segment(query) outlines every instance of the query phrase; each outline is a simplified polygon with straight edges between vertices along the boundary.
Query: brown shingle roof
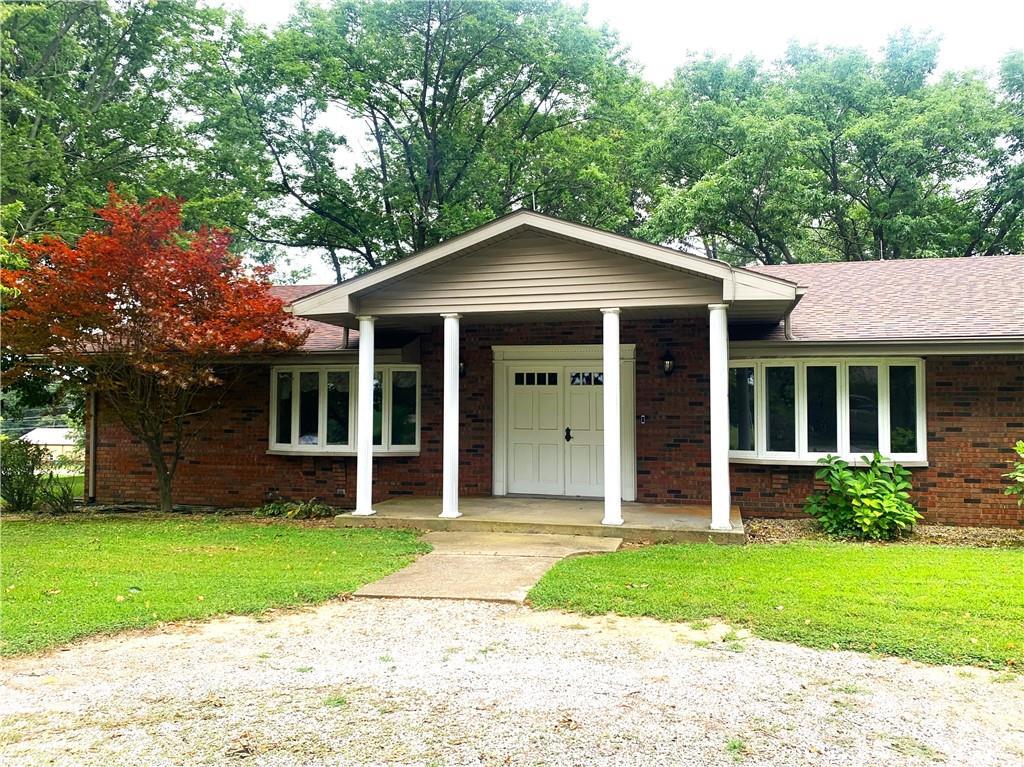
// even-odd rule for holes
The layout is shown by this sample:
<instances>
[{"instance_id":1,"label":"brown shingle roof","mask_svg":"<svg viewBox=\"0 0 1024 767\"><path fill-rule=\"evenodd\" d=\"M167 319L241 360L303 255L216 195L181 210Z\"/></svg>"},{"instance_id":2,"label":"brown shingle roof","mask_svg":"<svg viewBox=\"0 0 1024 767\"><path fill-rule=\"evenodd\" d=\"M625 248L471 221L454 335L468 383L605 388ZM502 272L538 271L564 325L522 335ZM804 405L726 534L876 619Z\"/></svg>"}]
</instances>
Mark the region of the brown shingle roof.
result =
<instances>
[{"instance_id":1,"label":"brown shingle roof","mask_svg":"<svg viewBox=\"0 0 1024 767\"><path fill-rule=\"evenodd\" d=\"M334 351L345 349L344 328L303 318L296 317L295 321L301 326L310 329L310 333L300 350L307 352ZM270 293L288 303L310 294L331 286L320 284L302 284L296 285L273 286ZM358 331L349 331L349 348L355 348L358 337Z\"/></svg>"},{"instance_id":2,"label":"brown shingle roof","mask_svg":"<svg viewBox=\"0 0 1024 767\"><path fill-rule=\"evenodd\" d=\"M792 341L934 340L1024 338L1024 254L987 257L800 264L751 267L755 271L790 280L807 289L791 315ZM782 325L759 337L765 340L786 340Z\"/></svg>"},{"instance_id":3,"label":"brown shingle roof","mask_svg":"<svg viewBox=\"0 0 1024 767\"><path fill-rule=\"evenodd\" d=\"M791 340L813 342L932 340L1024 338L1024 254L987 257L800 264L750 267L755 271L796 282L807 290L791 315ZM337 326L300 318L295 319L312 330L302 351L336 351L344 348L344 330ZM272 293L289 303L330 286L329 284L273 286ZM751 340L785 341L784 329L782 325L751 334ZM349 336L349 350L357 347L358 332L353 330Z\"/></svg>"}]
</instances>

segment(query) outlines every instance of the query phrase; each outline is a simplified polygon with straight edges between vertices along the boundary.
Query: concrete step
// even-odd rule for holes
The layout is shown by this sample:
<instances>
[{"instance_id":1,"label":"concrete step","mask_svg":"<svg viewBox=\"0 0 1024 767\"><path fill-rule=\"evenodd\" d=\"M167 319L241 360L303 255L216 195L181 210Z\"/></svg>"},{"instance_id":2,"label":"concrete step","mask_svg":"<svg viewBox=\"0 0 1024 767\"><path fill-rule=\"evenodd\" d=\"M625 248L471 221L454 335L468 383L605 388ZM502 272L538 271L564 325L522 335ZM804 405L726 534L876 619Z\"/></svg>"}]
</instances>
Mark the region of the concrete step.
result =
<instances>
[{"instance_id":1,"label":"concrete step","mask_svg":"<svg viewBox=\"0 0 1024 767\"><path fill-rule=\"evenodd\" d=\"M354 516L348 513L335 516L335 524L341 528L365 527L383 529L408 529L432 531L493 532L509 533L604 537L639 542L665 543L678 542L710 542L722 544L745 544L745 533L742 527L728 531L722 531L634 526L627 523L621 526L606 526L598 524L549 523L537 521L505 520L490 518L482 519L465 516L455 519L445 519L435 516L390 516L383 511L371 516Z\"/></svg>"}]
</instances>

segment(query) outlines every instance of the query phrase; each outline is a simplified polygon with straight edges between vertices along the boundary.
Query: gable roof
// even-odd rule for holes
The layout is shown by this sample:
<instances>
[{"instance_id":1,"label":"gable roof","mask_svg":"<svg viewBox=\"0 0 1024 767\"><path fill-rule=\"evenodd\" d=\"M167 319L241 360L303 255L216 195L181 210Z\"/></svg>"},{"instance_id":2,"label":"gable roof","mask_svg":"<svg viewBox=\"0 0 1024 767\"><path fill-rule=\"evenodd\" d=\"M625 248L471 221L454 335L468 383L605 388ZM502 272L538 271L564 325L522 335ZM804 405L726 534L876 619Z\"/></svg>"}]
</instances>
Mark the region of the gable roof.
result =
<instances>
[{"instance_id":1,"label":"gable roof","mask_svg":"<svg viewBox=\"0 0 1024 767\"><path fill-rule=\"evenodd\" d=\"M955 340L1003 340L1024 339L1024 254L986 257L796 264L751 267L756 272L787 278L805 288L805 294L790 315L789 340L782 325L771 328L752 340L812 342Z\"/></svg>"},{"instance_id":2,"label":"gable roof","mask_svg":"<svg viewBox=\"0 0 1024 767\"><path fill-rule=\"evenodd\" d=\"M296 300L292 308L295 314L308 317L322 317L331 322L342 322L358 313L360 297L385 285L394 286L421 272L523 233L535 233L577 243L593 249L612 252L669 270L716 282L719 300L734 302L766 302L774 305L773 309L779 317L779 304L787 307L798 298L797 286L784 278L733 267L724 262L684 253L668 248L529 211L519 210L396 262Z\"/></svg>"},{"instance_id":3,"label":"gable roof","mask_svg":"<svg viewBox=\"0 0 1024 767\"><path fill-rule=\"evenodd\" d=\"M19 438L25 442L38 445L58 445L69 446L75 444L75 439L71 429L66 427L36 427L27 432Z\"/></svg>"},{"instance_id":4,"label":"gable roof","mask_svg":"<svg viewBox=\"0 0 1024 767\"><path fill-rule=\"evenodd\" d=\"M345 345L345 329L339 326L295 316L294 321L299 327L311 331L299 351L314 352L334 351L355 348L355 341L358 337L358 331L349 331L348 346ZM272 285L270 293L289 305L296 300L333 286L329 284Z\"/></svg>"}]
</instances>

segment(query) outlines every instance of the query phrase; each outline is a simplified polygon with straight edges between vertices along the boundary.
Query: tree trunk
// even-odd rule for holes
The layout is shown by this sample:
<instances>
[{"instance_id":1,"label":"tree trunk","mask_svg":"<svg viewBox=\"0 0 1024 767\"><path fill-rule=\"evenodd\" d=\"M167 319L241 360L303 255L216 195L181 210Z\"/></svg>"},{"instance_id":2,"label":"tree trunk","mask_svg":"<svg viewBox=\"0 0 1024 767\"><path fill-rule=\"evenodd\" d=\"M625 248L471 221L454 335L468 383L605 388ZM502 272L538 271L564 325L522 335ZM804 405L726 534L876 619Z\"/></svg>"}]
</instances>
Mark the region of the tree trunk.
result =
<instances>
[{"instance_id":1,"label":"tree trunk","mask_svg":"<svg viewBox=\"0 0 1024 767\"><path fill-rule=\"evenodd\" d=\"M172 485L173 475L168 466L162 448L161 440L154 442L147 441L147 448L156 474L159 505L160 512L168 513L173 510L172 491Z\"/></svg>"}]
</instances>

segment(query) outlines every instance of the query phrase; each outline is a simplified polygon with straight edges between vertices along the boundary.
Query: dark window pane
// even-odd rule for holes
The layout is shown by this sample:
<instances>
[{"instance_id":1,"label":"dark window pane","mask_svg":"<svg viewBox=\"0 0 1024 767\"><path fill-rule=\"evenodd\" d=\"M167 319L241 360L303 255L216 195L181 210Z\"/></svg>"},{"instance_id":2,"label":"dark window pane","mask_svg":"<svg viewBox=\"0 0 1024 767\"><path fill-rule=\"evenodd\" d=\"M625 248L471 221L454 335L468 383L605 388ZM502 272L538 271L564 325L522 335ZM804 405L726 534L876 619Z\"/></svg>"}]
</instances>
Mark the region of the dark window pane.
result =
<instances>
[{"instance_id":1,"label":"dark window pane","mask_svg":"<svg viewBox=\"0 0 1024 767\"><path fill-rule=\"evenodd\" d=\"M524 385L525 375L521 372L517 372L514 377L514 381L515 385Z\"/></svg>"},{"instance_id":2,"label":"dark window pane","mask_svg":"<svg viewBox=\"0 0 1024 767\"><path fill-rule=\"evenodd\" d=\"M582 374L579 372L572 372L570 375L570 385L575 386L582 384Z\"/></svg>"},{"instance_id":3,"label":"dark window pane","mask_svg":"<svg viewBox=\"0 0 1024 767\"><path fill-rule=\"evenodd\" d=\"M889 371L890 433L891 453L913 453L917 451L916 367L911 366L890 366Z\"/></svg>"},{"instance_id":4,"label":"dark window pane","mask_svg":"<svg viewBox=\"0 0 1024 767\"><path fill-rule=\"evenodd\" d=\"M392 376L391 399L391 445L415 445L416 439L417 411L417 373L413 371L393 371Z\"/></svg>"},{"instance_id":5,"label":"dark window pane","mask_svg":"<svg viewBox=\"0 0 1024 767\"><path fill-rule=\"evenodd\" d=\"M850 452L873 453L878 447L878 372L876 366L849 366L849 407L850 429Z\"/></svg>"},{"instance_id":6,"label":"dark window pane","mask_svg":"<svg viewBox=\"0 0 1024 767\"><path fill-rule=\"evenodd\" d=\"M730 368L728 381L729 389L730 441L729 450L753 451L755 447L754 414L754 367Z\"/></svg>"},{"instance_id":7,"label":"dark window pane","mask_svg":"<svg viewBox=\"0 0 1024 767\"><path fill-rule=\"evenodd\" d=\"M373 444L378 446L382 444L383 391L383 373L377 370L374 375L373 390Z\"/></svg>"},{"instance_id":8,"label":"dark window pane","mask_svg":"<svg viewBox=\"0 0 1024 767\"><path fill-rule=\"evenodd\" d=\"M535 385L536 381L535 373L529 371L526 375L526 385Z\"/></svg>"},{"instance_id":9,"label":"dark window pane","mask_svg":"<svg viewBox=\"0 0 1024 767\"><path fill-rule=\"evenodd\" d=\"M837 438L837 369L831 366L807 366L807 428L808 450L812 452L834 452L838 451Z\"/></svg>"},{"instance_id":10,"label":"dark window pane","mask_svg":"<svg viewBox=\"0 0 1024 767\"><path fill-rule=\"evenodd\" d=\"M537 373L537 385L547 385L547 373Z\"/></svg>"},{"instance_id":11,"label":"dark window pane","mask_svg":"<svg viewBox=\"0 0 1024 767\"><path fill-rule=\"evenodd\" d=\"M300 372L299 426L299 445L318 445L319 407L319 372Z\"/></svg>"},{"instance_id":12,"label":"dark window pane","mask_svg":"<svg viewBox=\"0 0 1024 767\"><path fill-rule=\"evenodd\" d=\"M275 442L283 444L290 444L292 440L292 384L293 376L291 372L279 372L277 376L276 401L276 423Z\"/></svg>"},{"instance_id":13,"label":"dark window pane","mask_svg":"<svg viewBox=\"0 0 1024 767\"><path fill-rule=\"evenodd\" d=\"M767 447L769 451L782 452L795 452L795 371L793 367L765 367L767 403Z\"/></svg>"},{"instance_id":14,"label":"dark window pane","mask_svg":"<svg viewBox=\"0 0 1024 767\"><path fill-rule=\"evenodd\" d=\"M594 385L603 386L603 372L594 373Z\"/></svg>"},{"instance_id":15,"label":"dark window pane","mask_svg":"<svg viewBox=\"0 0 1024 767\"><path fill-rule=\"evenodd\" d=\"M350 388L349 373L336 371L327 373L327 429L326 440L328 445L346 445L349 441L349 414Z\"/></svg>"},{"instance_id":16,"label":"dark window pane","mask_svg":"<svg viewBox=\"0 0 1024 767\"><path fill-rule=\"evenodd\" d=\"M556 372L552 372L548 374L548 385L557 385L557 381L558 377Z\"/></svg>"},{"instance_id":17,"label":"dark window pane","mask_svg":"<svg viewBox=\"0 0 1024 767\"><path fill-rule=\"evenodd\" d=\"M584 372L582 381L583 385L592 385L593 381L593 372Z\"/></svg>"}]
</instances>

